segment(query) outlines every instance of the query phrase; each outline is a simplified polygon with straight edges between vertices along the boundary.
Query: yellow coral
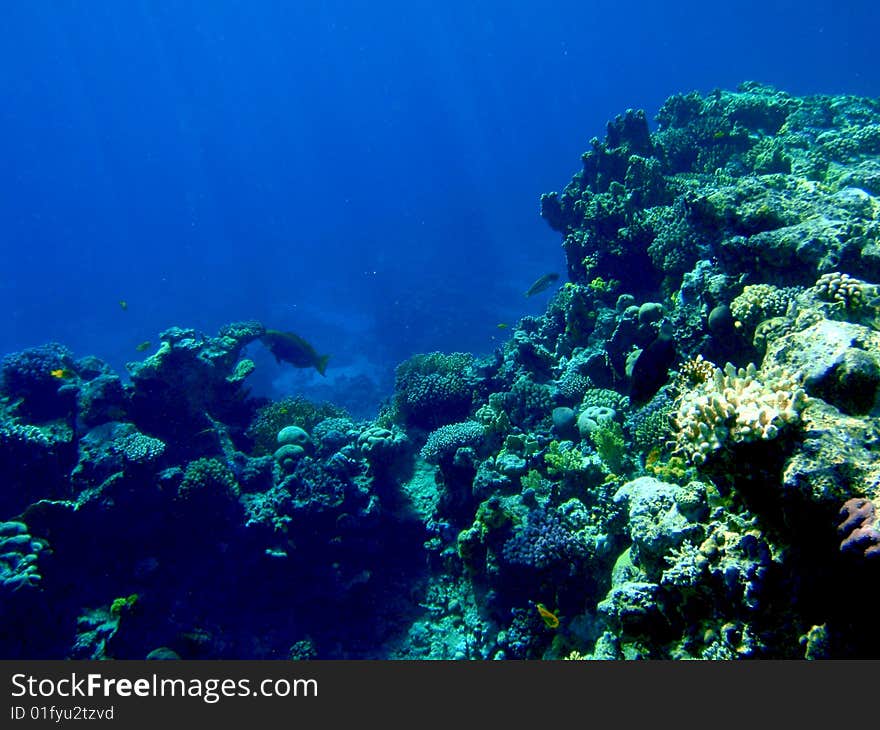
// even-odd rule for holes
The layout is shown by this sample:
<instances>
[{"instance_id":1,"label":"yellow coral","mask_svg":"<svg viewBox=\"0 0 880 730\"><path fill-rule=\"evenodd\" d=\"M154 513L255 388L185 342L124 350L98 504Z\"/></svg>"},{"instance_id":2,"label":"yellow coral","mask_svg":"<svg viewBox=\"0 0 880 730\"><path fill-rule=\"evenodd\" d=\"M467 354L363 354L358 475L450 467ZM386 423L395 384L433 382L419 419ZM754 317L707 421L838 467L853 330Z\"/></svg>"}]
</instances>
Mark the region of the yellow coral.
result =
<instances>
[{"instance_id":1,"label":"yellow coral","mask_svg":"<svg viewBox=\"0 0 880 730\"><path fill-rule=\"evenodd\" d=\"M735 443L774 439L784 425L797 422L808 399L796 376L778 368L768 368L767 372L760 374L754 364L738 369L729 363L723 369L715 368L712 377L681 394L678 399L675 420L677 430L676 441L676 453L684 453L693 465L700 465L727 441Z\"/></svg>"},{"instance_id":2,"label":"yellow coral","mask_svg":"<svg viewBox=\"0 0 880 730\"><path fill-rule=\"evenodd\" d=\"M821 275L812 289L819 298L825 301L841 305L846 309L855 310L865 306L877 296L877 286L840 272L832 272Z\"/></svg>"},{"instance_id":3,"label":"yellow coral","mask_svg":"<svg viewBox=\"0 0 880 730\"><path fill-rule=\"evenodd\" d=\"M715 369L715 365L698 354L696 357L683 363L680 369L679 381L678 385L680 390L685 388L694 386L705 382L712 377Z\"/></svg>"}]
</instances>

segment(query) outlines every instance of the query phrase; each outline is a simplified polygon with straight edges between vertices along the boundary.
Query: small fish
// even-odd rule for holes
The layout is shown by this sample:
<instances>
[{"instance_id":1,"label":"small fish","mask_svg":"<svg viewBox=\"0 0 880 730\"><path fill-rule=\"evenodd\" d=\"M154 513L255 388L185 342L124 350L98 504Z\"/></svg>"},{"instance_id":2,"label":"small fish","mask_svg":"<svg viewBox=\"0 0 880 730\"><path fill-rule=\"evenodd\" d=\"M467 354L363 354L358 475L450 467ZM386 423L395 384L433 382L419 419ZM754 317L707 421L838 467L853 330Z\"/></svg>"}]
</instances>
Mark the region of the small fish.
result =
<instances>
[{"instance_id":1,"label":"small fish","mask_svg":"<svg viewBox=\"0 0 880 730\"><path fill-rule=\"evenodd\" d=\"M69 378L73 376L73 372L71 370L64 368L58 368L50 371L50 376L57 379L65 379Z\"/></svg>"},{"instance_id":2,"label":"small fish","mask_svg":"<svg viewBox=\"0 0 880 730\"><path fill-rule=\"evenodd\" d=\"M119 303L120 308L124 311L127 311L128 307L128 302L125 300L120 300Z\"/></svg>"},{"instance_id":3,"label":"small fish","mask_svg":"<svg viewBox=\"0 0 880 730\"><path fill-rule=\"evenodd\" d=\"M509 326L508 324L504 323L498 323L497 326L497 328L503 330L508 328Z\"/></svg>"},{"instance_id":4,"label":"small fish","mask_svg":"<svg viewBox=\"0 0 880 730\"><path fill-rule=\"evenodd\" d=\"M549 288L551 285L559 279L559 274L552 272L542 276L533 283L525 293L526 298L542 292Z\"/></svg>"},{"instance_id":5,"label":"small fish","mask_svg":"<svg viewBox=\"0 0 880 730\"><path fill-rule=\"evenodd\" d=\"M553 612L549 611L542 603L537 603L536 608L539 614L548 628L555 629L561 624L558 616L558 609Z\"/></svg>"},{"instance_id":6,"label":"small fish","mask_svg":"<svg viewBox=\"0 0 880 730\"><path fill-rule=\"evenodd\" d=\"M151 341L144 341L134 347L137 352L143 352L149 349L151 345Z\"/></svg>"}]
</instances>

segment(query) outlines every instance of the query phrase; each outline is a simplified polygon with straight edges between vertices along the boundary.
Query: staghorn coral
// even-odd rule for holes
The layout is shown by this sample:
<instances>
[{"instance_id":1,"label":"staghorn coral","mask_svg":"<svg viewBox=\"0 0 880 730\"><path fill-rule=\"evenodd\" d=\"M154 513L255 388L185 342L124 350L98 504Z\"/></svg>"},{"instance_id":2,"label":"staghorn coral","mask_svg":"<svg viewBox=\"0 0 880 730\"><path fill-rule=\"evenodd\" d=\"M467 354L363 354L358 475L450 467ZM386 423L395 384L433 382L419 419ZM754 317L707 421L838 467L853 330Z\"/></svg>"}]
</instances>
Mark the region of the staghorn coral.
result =
<instances>
[{"instance_id":1,"label":"staghorn coral","mask_svg":"<svg viewBox=\"0 0 880 730\"><path fill-rule=\"evenodd\" d=\"M677 453L684 453L693 464L700 465L714 452L729 442L734 443L774 439L785 425L797 422L807 401L806 393L800 385L798 377L777 368L761 376L753 364L737 370L729 362L723 370L716 368L712 378L679 395L675 417Z\"/></svg>"}]
</instances>

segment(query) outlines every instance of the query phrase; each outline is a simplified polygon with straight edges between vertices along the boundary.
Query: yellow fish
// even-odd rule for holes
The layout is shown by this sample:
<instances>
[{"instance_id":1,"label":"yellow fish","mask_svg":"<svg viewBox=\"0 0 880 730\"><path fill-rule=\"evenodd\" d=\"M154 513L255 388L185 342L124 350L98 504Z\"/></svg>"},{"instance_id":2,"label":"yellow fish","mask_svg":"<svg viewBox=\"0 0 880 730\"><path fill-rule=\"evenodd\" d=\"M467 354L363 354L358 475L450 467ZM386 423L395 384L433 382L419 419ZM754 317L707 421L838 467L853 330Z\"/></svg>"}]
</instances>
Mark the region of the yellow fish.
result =
<instances>
[{"instance_id":1,"label":"yellow fish","mask_svg":"<svg viewBox=\"0 0 880 730\"><path fill-rule=\"evenodd\" d=\"M128 302L125 300L119 300L119 305L124 312L128 309Z\"/></svg>"},{"instance_id":2,"label":"yellow fish","mask_svg":"<svg viewBox=\"0 0 880 730\"><path fill-rule=\"evenodd\" d=\"M50 370L50 374L53 378L60 379L70 378L73 374L70 370L62 368Z\"/></svg>"},{"instance_id":3,"label":"yellow fish","mask_svg":"<svg viewBox=\"0 0 880 730\"><path fill-rule=\"evenodd\" d=\"M143 352L150 348L152 342L148 341L144 341L134 347L137 352Z\"/></svg>"},{"instance_id":4,"label":"yellow fish","mask_svg":"<svg viewBox=\"0 0 880 730\"><path fill-rule=\"evenodd\" d=\"M505 323L500 323L496 325L498 329L506 329L510 326Z\"/></svg>"},{"instance_id":5,"label":"yellow fish","mask_svg":"<svg viewBox=\"0 0 880 730\"><path fill-rule=\"evenodd\" d=\"M555 629L561 624L558 616L558 610L551 612L541 603L537 603L536 608L539 614L548 628Z\"/></svg>"}]
</instances>

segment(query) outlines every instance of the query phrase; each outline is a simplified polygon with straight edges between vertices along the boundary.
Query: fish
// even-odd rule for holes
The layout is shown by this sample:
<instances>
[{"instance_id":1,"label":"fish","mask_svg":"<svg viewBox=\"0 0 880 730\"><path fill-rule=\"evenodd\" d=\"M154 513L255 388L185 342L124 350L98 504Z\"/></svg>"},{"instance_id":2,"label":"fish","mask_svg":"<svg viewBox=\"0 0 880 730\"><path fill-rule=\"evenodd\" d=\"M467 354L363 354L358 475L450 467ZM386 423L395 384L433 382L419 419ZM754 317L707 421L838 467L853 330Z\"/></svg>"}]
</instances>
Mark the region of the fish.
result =
<instances>
[{"instance_id":1,"label":"fish","mask_svg":"<svg viewBox=\"0 0 880 730\"><path fill-rule=\"evenodd\" d=\"M510 326L508 324L504 323L498 323L497 326L498 329L506 329Z\"/></svg>"},{"instance_id":2,"label":"fish","mask_svg":"<svg viewBox=\"0 0 880 730\"><path fill-rule=\"evenodd\" d=\"M66 379L72 377L74 373L70 370L65 368L58 368L50 371L50 376L57 379Z\"/></svg>"},{"instance_id":3,"label":"fish","mask_svg":"<svg viewBox=\"0 0 880 730\"><path fill-rule=\"evenodd\" d=\"M559 274L552 272L542 276L533 283L524 294L527 298L544 291L550 287L555 282L559 279Z\"/></svg>"},{"instance_id":4,"label":"fish","mask_svg":"<svg viewBox=\"0 0 880 730\"><path fill-rule=\"evenodd\" d=\"M277 362L285 362L299 368L313 367L324 377L330 355L319 355L312 345L301 337L293 333L267 329L259 339L274 356Z\"/></svg>"},{"instance_id":5,"label":"fish","mask_svg":"<svg viewBox=\"0 0 880 730\"><path fill-rule=\"evenodd\" d=\"M128 309L128 302L125 300L119 300L119 305L122 310L125 311Z\"/></svg>"},{"instance_id":6,"label":"fish","mask_svg":"<svg viewBox=\"0 0 880 730\"><path fill-rule=\"evenodd\" d=\"M134 347L137 352L143 352L150 348L152 342L148 341L144 341Z\"/></svg>"},{"instance_id":7,"label":"fish","mask_svg":"<svg viewBox=\"0 0 880 730\"><path fill-rule=\"evenodd\" d=\"M558 609L552 612L547 609L543 603L536 603L536 609L547 627L553 629L558 628L560 622L558 614Z\"/></svg>"}]
</instances>

